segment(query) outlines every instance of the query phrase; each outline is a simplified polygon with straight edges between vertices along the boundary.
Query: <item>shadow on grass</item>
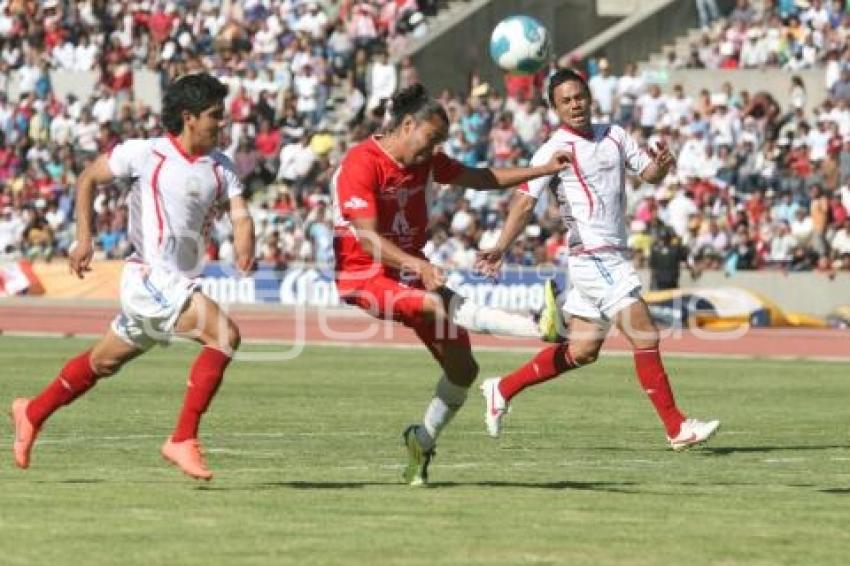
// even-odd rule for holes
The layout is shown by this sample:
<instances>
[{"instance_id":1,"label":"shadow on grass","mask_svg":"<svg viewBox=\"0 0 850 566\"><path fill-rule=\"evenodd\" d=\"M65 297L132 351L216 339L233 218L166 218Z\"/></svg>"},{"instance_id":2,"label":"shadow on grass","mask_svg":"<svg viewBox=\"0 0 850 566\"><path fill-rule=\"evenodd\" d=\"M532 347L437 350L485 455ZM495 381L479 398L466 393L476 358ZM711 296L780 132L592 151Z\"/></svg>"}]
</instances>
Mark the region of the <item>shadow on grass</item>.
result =
<instances>
[{"instance_id":1,"label":"shadow on grass","mask_svg":"<svg viewBox=\"0 0 850 566\"><path fill-rule=\"evenodd\" d=\"M694 449L693 452L713 455L718 456L723 456L738 453L766 453L782 451L811 451L841 449L846 449L850 447L845 445L812 445L798 446L791 445L787 446L758 446L736 447L713 447L707 446Z\"/></svg>"},{"instance_id":2,"label":"shadow on grass","mask_svg":"<svg viewBox=\"0 0 850 566\"><path fill-rule=\"evenodd\" d=\"M818 490L823 493L835 495L850 495L850 488L826 488L824 489Z\"/></svg>"},{"instance_id":3,"label":"shadow on grass","mask_svg":"<svg viewBox=\"0 0 850 566\"><path fill-rule=\"evenodd\" d=\"M435 489L466 487L508 488L519 489L578 490L601 491L620 493L636 493L638 492L624 487L637 485L632 482L587 482L567 481L545 482L485 481L458 482L452 481L437 481L428 484L428 488ZM196 489L204 491L254 491L275 489L318 490L330 490L361 489L369 487L406 487L402 482L386 482L364 481L360 482L282 481L238 486L199 485Z\"/></svg>"},{"instance_id":4,"label":"shadow on grass","mask_svg":"<svg viewBox=\"0 0 850 566\"><path fill-rule=\"evenodd\" d=\"M619 493L637 493L637 491L625 487L637 485L633 482L592 482L570 481L540 482L505 481L485 481L457 482L449 481L447 482L432 482L428 486L438 488L465 487L484 487L557 490L576 490L601 491Z\"/></svg>"},{"instance_id":5,"label":"shadow on grass","mask_svg":"<svg viewBox=\"0 0 850 566\"><path fill-rule=\"evenodd\" d=\"M96 478L71 478L73 479L51 480L27 480L27 483L46 484L52 484L56 485L63 484L69 484L73 485L77 484L82 485L107 483L108 480Z\"/></svg>"}]
</instances>

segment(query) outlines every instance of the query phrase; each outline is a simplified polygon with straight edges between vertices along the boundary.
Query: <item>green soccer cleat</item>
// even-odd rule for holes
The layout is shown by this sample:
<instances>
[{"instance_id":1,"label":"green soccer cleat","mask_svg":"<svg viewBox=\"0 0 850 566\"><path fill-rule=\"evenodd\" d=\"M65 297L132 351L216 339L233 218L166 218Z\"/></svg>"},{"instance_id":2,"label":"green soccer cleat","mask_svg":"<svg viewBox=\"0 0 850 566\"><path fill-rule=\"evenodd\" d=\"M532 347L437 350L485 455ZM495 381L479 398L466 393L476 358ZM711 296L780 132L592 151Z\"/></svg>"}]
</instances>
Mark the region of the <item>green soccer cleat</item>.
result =
<instances>
[{"instance_id":1,"label":"green soccer cleat","mask_svg":"<svg viewBox=\"0 0 850 566\"><path fill-rule=\"evenodd\" d=\"M560 307L557 301L558 289L553 279L548 279L544 285L544 304L543 309L539 312L538 325L542 341L552 343L563 342L565 338L562 336L561 331L564 327L563 315Z\"/></svg>"},{"instance_id":2,"label":"green soccer cleat","mask_svg":"<svg viewBox=\"0 0 850 566\"><path fill-rule=\"evenodd\" d=\"M403 473L403 478L405 482L412 486L423 486L427 485L428 479L428 467L432 458L436 454L433 448L427 451L423 449L417 437L416 432L421 425L410 425L403 433L403 441L407 449L408 455L408 463Z\"/></svg>"}]
</instances>

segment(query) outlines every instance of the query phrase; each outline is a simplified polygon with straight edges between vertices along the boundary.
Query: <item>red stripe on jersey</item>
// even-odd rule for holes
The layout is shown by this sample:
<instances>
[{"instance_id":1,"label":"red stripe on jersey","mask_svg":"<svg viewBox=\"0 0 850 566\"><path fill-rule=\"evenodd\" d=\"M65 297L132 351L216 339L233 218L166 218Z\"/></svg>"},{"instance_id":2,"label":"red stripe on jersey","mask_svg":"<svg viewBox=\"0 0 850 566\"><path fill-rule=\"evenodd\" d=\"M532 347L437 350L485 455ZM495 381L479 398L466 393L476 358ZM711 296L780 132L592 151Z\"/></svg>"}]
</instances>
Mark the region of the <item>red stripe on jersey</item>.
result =
<instances>
[{"instance_id":1,"label":"red stripe on jersey","mask_svg":"<svg viewBox=\"0 0 850 566\"><path fill-rule=\"evenodd\" d=\"M158 246L161 246L163 237L163 229L164 223L160 203L161 197L160 197L158 184L160 171L166 159L165 155L154 150L153 153L161 159L156 166L153 173L151 182L157 220L158 230Z\"/></svg>"},{"instance_id":2,"label":"red stripe on jersey","mask_svg":"<svg viewBox=\"0 0 850 566\"><path fill-rule=\"evenodd\" d=\"M592 217L594 209L594 204L591 192L581 172L578 162L578 157L575 150L575 143L570 142L573 157L571 163L573 171L582 187L588 201L589 209L589 217Z\"/></svg>"},{"instance_id":3,"label":"red stripe on jersey","mask_svg":"<svg viewBox=\"0 0 850 566\"><path fill-rule=\"evenodd\" d=\"M219 164L214 161L212 167L214 175L216 179L217 186L216 193L216 201L220 200L222 195L223 187L222 181L220 175L218 171Z\"/></svg>"},{"instance_id":4,"label":"red stripe on jersey","mask_svg":"<svg viewBox=\"0 0 850 566\"><path fill-rule=\"evenodd\" d=\"M528 182L524 182L517 187L519 191L526 193L529 193L529 186Z\"/></svg>"},{"instance_id":5,"label":"red stripe on jersey","mask_svg":"<svg viewBox=\"0 0 850 566\"><path fill-rule=\"evenodd\" d=\"M610 129L606 134L606 139L608 139L612 141L617 147L619 152L622 154L622 148L621 144L610 135Z\"/></svg>"}]
</instances>

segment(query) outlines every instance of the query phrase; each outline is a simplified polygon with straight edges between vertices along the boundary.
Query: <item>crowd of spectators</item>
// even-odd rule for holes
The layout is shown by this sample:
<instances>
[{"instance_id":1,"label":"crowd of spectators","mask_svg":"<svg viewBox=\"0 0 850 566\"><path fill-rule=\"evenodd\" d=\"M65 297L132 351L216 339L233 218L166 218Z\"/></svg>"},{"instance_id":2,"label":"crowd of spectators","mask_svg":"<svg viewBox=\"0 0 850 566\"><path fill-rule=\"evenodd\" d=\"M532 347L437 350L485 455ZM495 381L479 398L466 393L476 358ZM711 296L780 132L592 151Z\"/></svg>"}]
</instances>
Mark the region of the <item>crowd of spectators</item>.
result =
<instances>
[{"instance_id":1,"label":"crowd of spectators","mask_svg":"<svg viewBox=\"0 0 850 566\"><path fill-rule=\"evenodd\" d=\"M409 61L398 69L387 62L387 52L427 32L427 20L437 10L437 0L179 0L161 1L139 0L0 0L0 254L5 258L49 259L66 253L73 239L74 182L84 166L125 138L158 136L164 133L158 114L133 96L133 77L148 72L165 84L186 73L207 69L228 85L230 94L226 102L230 121L221 141L252 194L262 259L279 264L291 259L330 261L330 219L326 212L330 174L349 143L351 128L370 127L370 118L396 89L417 79ZM119 259L130 252L127 236L127 187L118 184L101 188L95 202L98 255ZM74 73L95 85L89 97L58 96L51 83L51 73ZM214 259L233 253L226 221L217 225L208 254Z\"/></svg>"},{"instance_id":2,"label":"crowd of spectators","mask_svg":"<svg viewBox=\"0 0 850 566\"><path fill-rule=\"evenodd\" d=\"M724 19L718 19L716 0L696 0L703 26L703 32L699 40L691 44L688 53L676 53L674 49L667 52L667 63L674 67L717 69L758 68L771 67L794 71L821 66L826 68L828 87L839 80L842 68L850 59L850 21L845 0L764 0L757 2L738 0L732 12Z\"/></svg>"},{"instance_id":3,"label":"crowd of spectators","mask_svg":"<svg viewBox=\"0 0 850 566\"><path fill-rule=\"evenodd\" d=\"M427 0L352 0L319 2L292 0L145 2L0 2L0 86L0 252L5 257L47 258L65 254L73 238L74 181L84 165L125 138L162 135L158 114L132 98L133 72L143 69L159 73L164 83L184 73L207 68L229 85L228 125L222 142L247 186L258 231L258 259L280 267L291 261L332 262L331 176L348 147L379 129L387 96L418 79L410 60L392 66L386 53L425 31L437 4ZM841 71L829 99L807 114L805 84L795 78L791 106L782 108L769 93L736 91L728 82L720 92L688 92L678 84L664 92L630 64L618 77L603 58L583 62L595 100L594 122L621 124L646 145L662 139L678 154L678 167L663 185L651 188L631 178L627 206L636 261L647 266L661 246L677 245L693 270L778 268L797 271L850 269L850 71ZM504 85L490 85L473 76L465 93L437 92L452 121L445 151L466 164L525 164L556 125L555 117L541 99L542 77L509 77ZM442 191L434 206L432 236L424 252L442 266L470 268L477 251L494 243L508 211L510 193L474 191L455 187ZM565 264L565 233L552 202L538 204L537 218L506 256L509 265ZM126 186L102 187L95 202L98 256L117 259L128 255ZM98 85L88 100L55 97L47 72L53 68L96 72ZM750 14L742 29L775 19L757 13L742 0L727 20L706 23L707 30L740 30L743 14ZM227 261L234 253L227 221L216 222L208 257ZM842 38L844 11L826 24ZM2 96L13 79L18 95L13 101ZM767 8L778 14L784 4Z\"/></svg>"}]
</instances>

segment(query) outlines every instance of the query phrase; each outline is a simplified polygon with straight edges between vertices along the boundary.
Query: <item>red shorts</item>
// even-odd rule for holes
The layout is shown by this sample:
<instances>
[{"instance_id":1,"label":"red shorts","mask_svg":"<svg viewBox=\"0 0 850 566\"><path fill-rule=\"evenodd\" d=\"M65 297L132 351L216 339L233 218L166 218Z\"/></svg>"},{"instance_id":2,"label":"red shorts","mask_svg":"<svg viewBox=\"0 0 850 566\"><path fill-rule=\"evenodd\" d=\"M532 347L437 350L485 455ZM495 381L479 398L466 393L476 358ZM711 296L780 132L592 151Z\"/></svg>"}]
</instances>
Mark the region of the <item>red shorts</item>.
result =
<instances>
[{"instance_id":1,"label":"red shorts","mask_svg":"<svg viewBox=\"0 0 850 566\"><path fill-rule=\"evenodd\" d=\"M446 320L438 321L425 313L423 307L427 292L419 280L405 283L381 273L369 278L363 278L343 273L337 276L336 286L341 300L365 310L377 318L397 321L412 329L438 360L443 361L433 346L437 345L467 348L471 347L469 334L464 328L457 326Z\"/></svg>"}]
</instances>

